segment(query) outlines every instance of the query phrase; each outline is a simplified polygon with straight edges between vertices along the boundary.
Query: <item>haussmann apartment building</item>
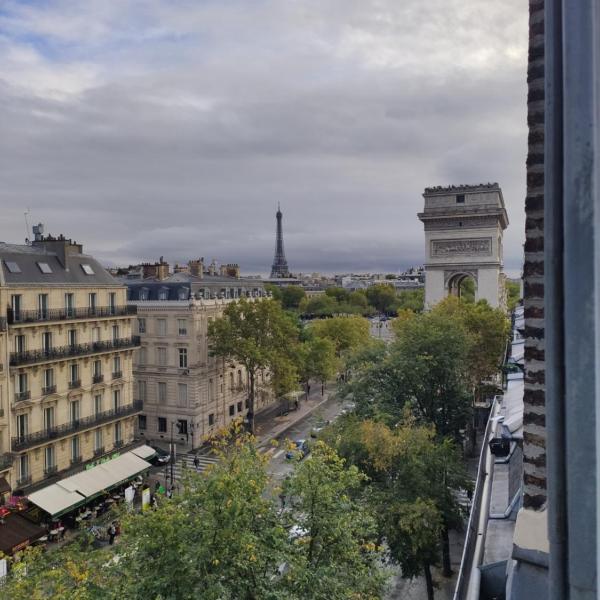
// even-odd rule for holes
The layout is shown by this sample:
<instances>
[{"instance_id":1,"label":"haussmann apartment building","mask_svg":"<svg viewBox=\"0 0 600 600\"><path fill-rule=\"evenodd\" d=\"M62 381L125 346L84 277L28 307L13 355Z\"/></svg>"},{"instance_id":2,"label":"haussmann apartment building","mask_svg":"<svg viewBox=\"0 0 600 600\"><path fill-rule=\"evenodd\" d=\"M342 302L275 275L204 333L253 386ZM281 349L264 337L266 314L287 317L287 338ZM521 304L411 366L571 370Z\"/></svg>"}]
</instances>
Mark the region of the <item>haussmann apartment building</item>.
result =
<instances>
[{"instance_id":1,"label":"haussmann apartment building","mask_svg":"<svg viewBox=\"0 0 600 600\"><path fill-rule=\"evenodd\" d=\"M135 307L127 304L127 288L117 281L92 257L83 253L82 246L68 239L37 234L35 240L27 245L0 244L0 501L13 492L28 494L127 449L134 441L135 426L140 407L133 399L132 365L134 352L139 345L139 337L132 335Z\"/></svg>"}]
</instances>

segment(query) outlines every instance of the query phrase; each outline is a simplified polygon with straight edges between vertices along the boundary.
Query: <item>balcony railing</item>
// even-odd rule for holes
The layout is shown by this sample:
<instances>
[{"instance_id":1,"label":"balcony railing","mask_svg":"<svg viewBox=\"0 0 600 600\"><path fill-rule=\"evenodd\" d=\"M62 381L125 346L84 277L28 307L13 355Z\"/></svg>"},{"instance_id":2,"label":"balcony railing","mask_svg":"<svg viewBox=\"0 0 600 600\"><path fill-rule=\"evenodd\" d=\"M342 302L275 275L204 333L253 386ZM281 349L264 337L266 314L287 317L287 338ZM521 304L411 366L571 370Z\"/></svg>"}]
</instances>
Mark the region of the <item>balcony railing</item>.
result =
<instances>
[{"instance_id":1,"label":"balcony railing","mask_svg":"<svg viewBox=\"0 0 600 600\"><path fill-rule=\"evenodd\" d=\"M28 400L31 398L31 392L32 391L28 390L26 391L16 392L15 395L15 401L17 402L21 401Z\"/></svg>"},{"instance_id":2,"label":"balcony railing","mask_svg":"<svg viewBox=\"0 0 600 600\"><path fill-rule=\"evenodd\" d=\"M79 464L82 463L82 456L80 455L81 456L72 457L70 461L71 465L74 466Z\"/></svg>"},{"instance_id":3,"label":"balcony railing","mask_svg":"<svg viewBox=\"0 0 600 600\"><path fill-rule=\"evenodd\" d=\"M122 378L123 374L122 371L116 371L112 373L112 379L118 379Z\"/></svg>"},{"instance_id":4,"label":"balcony railing","mask_svg":"<svg viewBox=\"0 0 600 600\"><path fill-rule=\"evenodd\" d=\"M143 403L135 400L132 404L126 405L75 420L53 428L48 428L34 433L18 436L12 438L12 450L19 451L36 445L51 439L64 436L74 432L89 428L125 416L136 414L142 410Z\"/></svg>"},{"instance_id":5,"label":"balcony railing","mask_svg":"<svg viewBox=\"0 0 600 600\"><path fill-rule=\"evenodd\" d=\"M81 381L82 380L79 379L75 380L69 381L68 385L69 389L77 389L81 387Z\"/></svg>"},{"instance_id":6,"label":"balcony railing","mask_svg":"<svg viewBox=\"0 0 600 600\"><path fill-rule=\"evenodd\" d=\"M11 353L10 358L10 366L17 366L27 364L31 364L53 360L67 359L78 356L82 356L119 349L134 348L140 346L140 336L132 336L132 337L73 345L58 347L45 350L35 350Z\"/></svg>"},{"instance_id":7,"label":"balcony railing","mask_svg":"<svg viewBox=\"0 0 600 600\"><path fill-rule=\"evenodd\" d=\"M42 394L44 395L48 395L56 393L56 385L49 385L51 386L46 386L42 388Z\"/></svg>"},{"instance_id":8,"label":"balcony railing","mask_svg":"<svg viewBox=\"0 0 600 600\"><path fill-rule=\"evenodd\" d=\"M58 470L57 464L52 466L46 467L44 470L44 475L47 477L55 474Z\"/></svg>"},{"instance_id":9,"label":"balcony railing","mask_svg":"<svg viewBox=\"0 0 600 600\"><path fill-rule=\"evenodd\" d=\"M25 475L18 479L17 480L17 486L22 487L30 484L32 480L32 476L30 475Z\"/></svg>"},{"instance_id":10,"label":"balcony railing","mask_svg":"<svg viewBox=\"0 0 600 600\"><path fill-rule=\"evenodd\" d=\"M95 449L94 448L93 455L95 456L99 456L105 453L105 449L103 446Z\"/></svg>"},{"instance_id":11,"label":"balcony railing","mask_svg":"<svg viewBox=\"0 0 600 600\"><path fill-rule=\"evenodd\" d=\"M116 448L120 448L124 445L124 441L122 440L116 440L114 443L114 447Z\"/></svg>"},{"instance_id":12,"label":"balcony railing","mask_svg":"<svg viewBox=\"0 0 600 600\"><path fill-rule=\"evenodd\" d=\"M42 322L84 319L106 318L131 315L137 314L137 306L133 305L112 306L90 308L88 307L69 308L26 310L15 311L8 308L8 323L12 324Z\"/></svg>"},{"instance_id":13,"label":"balcony railing","mask_svg":"<svg viewBox=\"0 0 600 600\"><path fill-rule=\"evenodd\" d=\"M4 317L0 317L0 332L3 332L7 330L7 319Z\"/></svg>"},{"instance_id":14,"label":"balcony railing","mask_svg":"<svg viewBox=\"0 0 600 600\"><path fill-rule=\"evenodd\" d=\"M92 380L94 384L101 383L104 381L104 375L102 374L94 374L92 378Z\"/></svg>"}]
</instances>

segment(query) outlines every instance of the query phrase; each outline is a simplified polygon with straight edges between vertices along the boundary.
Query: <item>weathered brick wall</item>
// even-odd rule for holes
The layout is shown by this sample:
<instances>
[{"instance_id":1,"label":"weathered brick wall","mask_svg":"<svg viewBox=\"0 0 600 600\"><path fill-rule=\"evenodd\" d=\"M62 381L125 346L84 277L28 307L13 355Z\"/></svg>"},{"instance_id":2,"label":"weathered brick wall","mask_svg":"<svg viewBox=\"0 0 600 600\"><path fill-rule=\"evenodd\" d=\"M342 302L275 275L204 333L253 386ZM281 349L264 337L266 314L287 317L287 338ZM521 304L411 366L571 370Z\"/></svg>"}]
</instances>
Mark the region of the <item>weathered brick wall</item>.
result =
<instances>
[{"instance_id":1,"label":"weathered brick wall","mask_svg":"<svg viewBox=\"0 0 600 600\"><path fill-rule=\"evenodd\" d=\"M529 55L527 80L528 84L528 125L529 129L527 167L526 224L524 275L525 341L524 443L524 507L537 509L543 507L546 501L546 455L544 333L544 128L544 0L529 0Z\"/></svg>"}]
</instances>

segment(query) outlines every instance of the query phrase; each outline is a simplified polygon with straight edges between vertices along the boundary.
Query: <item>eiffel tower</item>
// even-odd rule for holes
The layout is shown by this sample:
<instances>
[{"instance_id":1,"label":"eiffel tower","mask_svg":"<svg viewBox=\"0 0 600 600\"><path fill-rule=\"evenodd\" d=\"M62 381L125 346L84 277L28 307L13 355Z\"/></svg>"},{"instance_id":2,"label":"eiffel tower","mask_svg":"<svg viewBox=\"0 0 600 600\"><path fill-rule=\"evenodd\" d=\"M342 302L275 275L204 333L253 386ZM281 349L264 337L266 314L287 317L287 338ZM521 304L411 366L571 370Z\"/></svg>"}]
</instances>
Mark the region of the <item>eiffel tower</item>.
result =
<instances>
[{"instance_id":1,"label":"eiffel tower","mask_svg":"<svg viewBox=\"0 0 600 600\"><path fill-rule=\"evenodd\" d=\"M282 213L278 203L278 210L276 214L277 225L276 244L275 254L270 277L273 278L286 278L290 276L289 270L285 256L283 242L282 219Z\"/></svg>"}]
</instances>

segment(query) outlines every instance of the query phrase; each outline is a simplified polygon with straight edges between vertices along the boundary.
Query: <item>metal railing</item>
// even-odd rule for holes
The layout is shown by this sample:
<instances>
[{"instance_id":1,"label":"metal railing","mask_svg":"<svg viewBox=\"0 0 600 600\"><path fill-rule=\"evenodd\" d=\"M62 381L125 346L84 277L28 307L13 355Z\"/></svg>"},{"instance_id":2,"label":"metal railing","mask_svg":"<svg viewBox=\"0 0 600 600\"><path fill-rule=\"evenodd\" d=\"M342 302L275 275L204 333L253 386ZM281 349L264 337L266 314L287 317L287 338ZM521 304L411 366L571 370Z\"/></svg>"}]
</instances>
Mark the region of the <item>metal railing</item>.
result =
<instances>
[{"instance_id":1,"label":"metal railing","mask_svg":"<svg viewBox=\"0 0 600 600\"><path fill-rule=\"evenodd\" d=\"M68 382L68 388L71 389L77 389L81 387L81 380L79 379L75 380L73 380Z\"/></svg>"},{"instance_id":2,"label":"metal railing","mask_svg":"<svg viewBox=\"0 0 600 600\"><path fill-rule=\"evenodd\" d=\"M14 324L68 320L85 319L106 318L133 315L137 314L137 305L122 305L120 306L62 308L27 310L20 310L16 311L9 308L7 313L8 317L8 324Z\"/></svg>"},{"instance_id":3,"label":"metal railing","mask_svg":"<svg viewBox=\"0 0 600 600\"><path fill-rule=\"evenodd\" d=\"M93 454L95 456L99 456L105 453L105 449L104 446L94 449Z\"/></svg>"},{"instance_id":4,"label":"metal railing","mask_svg":"<svg viewBox=\"0 0 600 600\"><path fill-rule=\"evenodd\" d=\"M15 395L15 401L17 402L21 401L28 400L31 398L31 392L32 391L28 390L26 391L16 392Z\"/></svg>"},{"instance_id":5,"label":"metal railing","mask_svg":"<svg viewBox=\"0 0 600 600\"><path fill-rule=\"evenodd\" d=\"M25 486L30 484L32 480L32 476L31 475L27 475L17 479L17 486L22 487L20 486Z\"/></svg>"},{"instance_id":6,"label":"metal railing","mask_svg":"<svg viewBox=\"0 0 600 600\"><path fill-rule=\"evenodd\" d=\"M486 461L491 455L488 445L492 432L497 425L497 415L500 404L496 396L493 402L483 438L478 464L477 478L471 504L471 510L468 522L461 560L461 564L454 592L453 600L465 600L470 592L471 580L473 573L473 569L478 569L477 555L480 551L479 546L485 542L485 535L480 532L480 523L483 517L487 518L489 507L489 498L486 493L491 485L491 469L486 469ZM487 506L483 505L487 500Z\"/></svg>"},{"instance_id":7,"label":"metal railing","mask_svg":"<svg viewBox=\"0 0 600 600\"><path fill-rule=\"evenodd\" d=\"M122 371L116 371L112 373L112 379L118 379L122 378L123 374Z\"/></svg>"},{"instance_id":8,"label":"metal railing","mask_svg":"<svg viewBox=\"0 0 600 600\"><path fill-rule=\"evenodd\" d=\"M12 438L12 450L19 451L28 448L52 439L85 429L125 416L132 415L142 410L143 404L139 401L135 401L131 404L105 411L75 420L56 427L49 428L33 433L20 436L16 436Z\"/></svg>"},{"instance_id":9,"label":"metal railing","mask_svg":"<svg viewBox=\"0 0 600 600\"><path fill-rule=\"evenodd\" d=\"M101 383L104 381L104 375L102 374L94 374L92 378L92 380L94 384Z\"/></svg>"},{"instance_id":10,"label":"metal railing","mask_svg":"<svg viewBox=\"0 0 600 600\"><path fill-rule=\"evenodd\" d=\"M53 466L46 467L44 470L44 475L47 477L55 474L58 470L58 466L56 465L51 465Z\"/></svg>"},{"instance_id":11,"label":"metal railing","mask_svg":"<svg viewBox=\"0 0 600 600\"><path fill-rule=\"evenodd\" d=\"M140 346L140 336L132 336L128 338L124 338L58 347L45 350L35 350L19 352L14 352L10 354L10 366L16 366L44 362L49 360L66 359L74 357L87 355L119 349L134 348Z\"/></svg>"},{"instance_id":12,"label":"metal railing","mask_svg":"<svg viewBox=\"0 0 600 600\"><path fill-rule=\"evenodd\" d=\"M49 385L51 386L46 386L42 388L42 395L48 395L52 394L56 392L56 385Z\"/></svg>"},{"instance_id":13,"label":"metal railing","mask_svg":"<svg viewBox=\"0 0 600 600\"><path fill-rule=\"evenodd\" d=\"M70 463L73 466L77 465L81 463L82 463L82 457L80 454L79 456L73 457L71 458Z\"/></svg>"},{"instance_id":14,"label":"metal railing","mask_svg":"<svg viewBox=\"0 0 600 600\"><path fill-rule=\"evenodd\" d=\"M122 440L117 440L114 442L114 446L115 448L119 448L123 447L124 443L124 441Z\"/></svg>"},{"instance_id":15,"label":"metal railing","mask_svg":"<svg viewBox=\"0 0 600 600\"><path fill-rule=\"evenodd\" d=\"M0 332L3 332L7 330L7 319L4 317L0 317Z\"/></svg>"}]
</instances>

